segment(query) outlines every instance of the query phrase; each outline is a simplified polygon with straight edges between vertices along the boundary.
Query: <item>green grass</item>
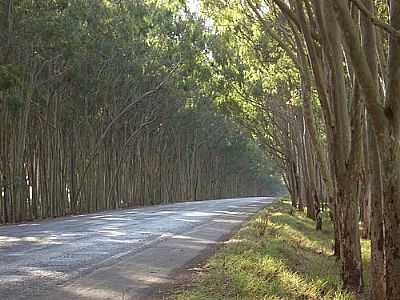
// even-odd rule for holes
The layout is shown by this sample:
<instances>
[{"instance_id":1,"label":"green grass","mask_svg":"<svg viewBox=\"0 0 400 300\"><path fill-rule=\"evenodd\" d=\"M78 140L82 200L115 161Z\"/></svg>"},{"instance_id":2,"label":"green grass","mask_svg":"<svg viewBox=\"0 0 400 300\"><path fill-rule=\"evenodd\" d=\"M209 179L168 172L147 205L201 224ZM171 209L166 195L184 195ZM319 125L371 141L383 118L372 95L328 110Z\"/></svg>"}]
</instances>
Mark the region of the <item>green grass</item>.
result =
<instances>
[{"instance_id":1,"label":"green grass","mask_svg":"<svg viewBox=\"0 0 400 300\"><path fill-rule=\"evenodd\" d=\"M198 275L190 288L178 292L173 298L177 300L193 300L208 299L212 300L227 299L253 300L260 299L333 299L342 300L355 298L343 291L338 263L332 255L332 243L333 229L327 217L324 216L323 232L317 232L313 221L308 219L303 213L292 210L288 202L280 201L270 206L256 216L229 241L210 259L203 272ZM369 247L368 243L363 241L363 256L368 259Z\"/></svg>"}]
</instances>

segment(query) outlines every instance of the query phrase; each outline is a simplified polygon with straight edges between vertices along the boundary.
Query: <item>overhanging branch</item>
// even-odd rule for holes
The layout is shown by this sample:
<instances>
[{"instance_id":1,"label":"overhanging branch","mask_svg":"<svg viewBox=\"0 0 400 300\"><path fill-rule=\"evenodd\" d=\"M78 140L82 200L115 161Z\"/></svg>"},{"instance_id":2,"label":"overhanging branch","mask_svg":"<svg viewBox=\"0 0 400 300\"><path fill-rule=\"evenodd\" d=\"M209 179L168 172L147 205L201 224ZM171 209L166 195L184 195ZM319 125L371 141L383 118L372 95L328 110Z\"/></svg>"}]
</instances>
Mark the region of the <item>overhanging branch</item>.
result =
<instances>
[{"instance_id":1,"label":"overhanging branch","mask_svg":"<svg viewBox=\"0 0 400 300\"><path fill-rule=\"evenodd\" d=\"M382 21L376 17L374 15L360 0L350 0L360 11L360 12L364 14L366 18L367 18L376 26L382 29L387 32L387 33L396 37L400 39L400 32L390 25Z\"/></svg>"}]
</instances>

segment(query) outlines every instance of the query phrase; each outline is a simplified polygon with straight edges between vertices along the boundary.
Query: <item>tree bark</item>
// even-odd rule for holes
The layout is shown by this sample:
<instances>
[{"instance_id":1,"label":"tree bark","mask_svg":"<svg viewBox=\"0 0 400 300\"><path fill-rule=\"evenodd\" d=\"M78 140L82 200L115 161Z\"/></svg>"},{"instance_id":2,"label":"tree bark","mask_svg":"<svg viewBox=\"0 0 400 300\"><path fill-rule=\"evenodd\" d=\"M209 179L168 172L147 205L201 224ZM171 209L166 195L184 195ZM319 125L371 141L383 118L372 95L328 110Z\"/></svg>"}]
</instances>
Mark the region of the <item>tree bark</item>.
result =
<instances>
[{"instance_id":1,"label":"tree bark","mask_svg":"<svg viewBox=\"0 0 400 300\"><path fill-rule=\"evenodd\" d=\"M400 41L396 36L391 36L389 43L389 65L388 82L385 114L389 121L386 131L386 141L383 152L384 208L385 240L385 266L386 294L387 300L400 299L400 217L400 146L399 142L400 134L400 104L399 100L400 90ZM400 2L397 0L390 0L390 23L393 28L400 31Z\"/></svg>"}]
</instances>

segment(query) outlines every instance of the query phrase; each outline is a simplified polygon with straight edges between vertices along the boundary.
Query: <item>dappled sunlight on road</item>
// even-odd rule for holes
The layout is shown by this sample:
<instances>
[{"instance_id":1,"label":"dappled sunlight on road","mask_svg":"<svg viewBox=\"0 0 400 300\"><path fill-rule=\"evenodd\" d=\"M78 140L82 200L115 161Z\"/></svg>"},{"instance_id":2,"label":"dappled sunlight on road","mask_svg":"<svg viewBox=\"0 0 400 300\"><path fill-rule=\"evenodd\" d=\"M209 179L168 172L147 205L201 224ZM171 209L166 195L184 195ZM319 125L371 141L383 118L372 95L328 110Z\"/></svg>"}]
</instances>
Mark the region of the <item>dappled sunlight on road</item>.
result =
<instances>
[{"instance_id":1,"label":"dappled sunlight on road","mask_svg":"<svg viewBox=\"0 0 400 300\"><path fill-rule=\"evenodd\" d=\"M0 227L0 295L9 295L1 300L14 300L15 293L41 294L67 281L92 273L98 269L113 266L125 257L147 252L151 257L146 259L141 271L135 266L135 273L124 271L120 275L133 286L146 285L165 282L171 270L183 263L178 259L189 260L206 248L218 244L218 239L227 232L227 228L232 228L239 224L265 204L265 199L243 198L185 203L136 209L112 211L100 213L68 217L29 224L11 225ZM121 290L106 289L92 285L88 280L87 285L67 291L79 295L83 292L85 296L77 299L107 299L105 298L89 298L100 295L104 296L121 294Z\"/></svg>"}]
</instances>

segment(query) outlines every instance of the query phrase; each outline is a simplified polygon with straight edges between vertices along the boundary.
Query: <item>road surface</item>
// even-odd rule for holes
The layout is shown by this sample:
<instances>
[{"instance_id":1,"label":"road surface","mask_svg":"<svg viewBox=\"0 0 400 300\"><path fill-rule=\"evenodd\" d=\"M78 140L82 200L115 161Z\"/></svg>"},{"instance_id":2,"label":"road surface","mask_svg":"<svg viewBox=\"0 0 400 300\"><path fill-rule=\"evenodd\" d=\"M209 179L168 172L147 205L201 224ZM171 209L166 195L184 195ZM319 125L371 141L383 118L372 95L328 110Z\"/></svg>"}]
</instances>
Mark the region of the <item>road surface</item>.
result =
<instances>
[{"instance_id":1,"label":"road surface","mask_svg":"<svg viewBox=\"0 0 400 300\"><path fill-rule=\"evenodd\" d=\"M189 202L136 209L131 209L68 217L36 223L30 223L0 227L0 300L37 299L54 299L58 300L71 299L97 300L108 299L146 299L154 287L172 282L172 274L195 259L245 221L250 216L272 201L274 198L244 198Z\"/></svg>"}]
</instances>

